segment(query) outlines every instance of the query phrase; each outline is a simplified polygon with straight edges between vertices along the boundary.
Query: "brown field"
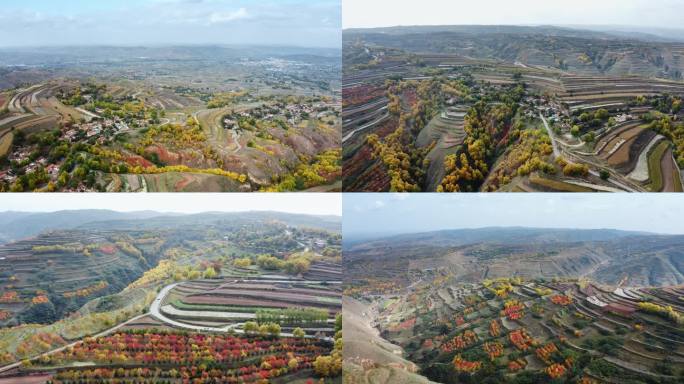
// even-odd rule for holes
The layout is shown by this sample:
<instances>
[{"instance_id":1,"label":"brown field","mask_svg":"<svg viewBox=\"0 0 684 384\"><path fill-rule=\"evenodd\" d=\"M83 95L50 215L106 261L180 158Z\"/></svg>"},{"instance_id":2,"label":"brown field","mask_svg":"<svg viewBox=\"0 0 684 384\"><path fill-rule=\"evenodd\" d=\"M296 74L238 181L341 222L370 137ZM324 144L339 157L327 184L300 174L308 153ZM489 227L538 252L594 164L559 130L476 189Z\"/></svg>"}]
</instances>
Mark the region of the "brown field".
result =
<instances>
[{"instance_id":1,"label":"brown field","mask_svg":"<svg viewBox=\"0 0 684 384\"><path fill-rule=\"evenodd\" d=\"M258 303L265 302L280 303L285 307L291 307L304 305L315 307L332 307L338 305L322 299L318 299L314 294L290 294L282 292L260 292L256 291L252 292L245 290L235 290L231 291L225 290L213 290L205 294L200 294L188 296L183 301L187 303L203 303L212 302L231 305L262 306ZM238 301L234 305L232 301Z\"/></svg>"},{"instance_id":2,"label":"brown field","mask_svg":"<svg viewBox=\"0 0 684 384\"><path fill-rule=\"evenodd\" d=\"M630 161L630 150L644 130L644 128L640 128L638 127L625 132L619 136L626 140L619 149L609 156L607 158L608 163L612 165L618 165Z\"/></svg>"},{"instance_id":3,"label":"brown field","mask_svg":"<svg viewBox=\"0 0 684 384\"><path fill-rule=\"evenodd\" d=\"M40 375L36 375L16 377L4 378L0 378L0 384L42 384L50 380L52 376L45 374Z\"/></svg>"},{"instance_id":4,"label":"brown field","mask_svg":"<svg viewBox=\"0 0 684 384\"><path fill-rule=\"evenodd\" d=\"M606 150L606 152L610 150L611 146L609 146L610 142L611 142L619 135L623 132L641 124L640 122L634 122L632 123L628 123L615 129L604 136L596 143L596 148L601 150L599 152Z\"/></svg>"},{"instance_id":5,"label":"brown field","mask_svg":"<svg viewBox=\"0 0 684 384\"><path fill-rule=\"evenodd\" d=\"M532 175L529 179L530 183L534 186L541 189L542 191L557 192L593 192L593 190L585 187L567 183L560 181L548 179Z\"/></svg>"},{"instance_id":6,"label":"brown field","mask_svg":"<svg viewBox=\"0 0 684 384\"><path fill-rule=\"evenodd\" d=\"M634 140L633 140L638 134L642 132L644 128L640 127L631 127L626 129L615 135L601 151L599 156L606 158L612 165L618 164L627 160L629 152L629 147ZM622 140L626 141L616 151L611 154L608 153ZM611 160L612 157L616 157L615 159Z\"/></svg>"},{"instance_id":7,"label":"brown field","mask_svg":"<svg viewBox=\"0 0 684 384\"><path fill-rule=\"evenodd\" d=\"M15 129L20 130L26 131L28 133L32 133L37 132L43 130L54 128L57 123L57 117L53 116L44 116L38 117L19 123L15 125Z\"/></svg>"}]
</instances>

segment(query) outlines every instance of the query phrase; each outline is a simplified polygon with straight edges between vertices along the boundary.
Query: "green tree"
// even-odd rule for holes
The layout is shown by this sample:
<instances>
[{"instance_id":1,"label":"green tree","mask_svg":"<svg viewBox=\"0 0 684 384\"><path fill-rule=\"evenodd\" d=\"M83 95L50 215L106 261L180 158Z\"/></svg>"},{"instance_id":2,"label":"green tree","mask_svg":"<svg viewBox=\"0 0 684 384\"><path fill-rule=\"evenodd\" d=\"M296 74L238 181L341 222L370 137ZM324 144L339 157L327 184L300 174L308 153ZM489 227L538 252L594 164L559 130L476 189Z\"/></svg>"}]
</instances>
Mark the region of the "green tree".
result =
<instances>
[{"instance_id":1,"label":"green tree","mask_svg":"<svg viewBox=\"0 0 684 384\"><path fill-rule=\"evenodd\" d=\"M570 133L575 137L579 137L581 132L581 130L579 126L577 125L573 125L570 131Z\"/></svg>"}]
</instances>

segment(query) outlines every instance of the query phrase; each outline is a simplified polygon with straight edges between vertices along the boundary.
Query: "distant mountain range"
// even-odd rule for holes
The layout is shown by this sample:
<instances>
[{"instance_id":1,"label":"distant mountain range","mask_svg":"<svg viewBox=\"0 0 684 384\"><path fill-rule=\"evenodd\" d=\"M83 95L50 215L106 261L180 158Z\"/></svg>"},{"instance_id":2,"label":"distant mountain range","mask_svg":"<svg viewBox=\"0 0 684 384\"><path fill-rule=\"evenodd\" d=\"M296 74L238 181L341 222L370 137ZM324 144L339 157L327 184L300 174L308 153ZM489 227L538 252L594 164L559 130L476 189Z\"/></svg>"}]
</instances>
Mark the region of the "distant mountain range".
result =
<instances>
[{"instance_id":1,"label":"distant mountain range","mask_svg":"<svg viewBox=\"0 0 684 384\"><path fill-rule=\"evenodd\" d=\"M527 278L586 277L604 284L642 286L662 286L684 284L684 235L664 235L606 229L589 230L522 228L483 228L481 229L449 230L396 236L344 245L345 268L350 279L361 279L372 276L394 275L401 278L408 276L415 270L446 268L464 281L479 281L483 279L510 276L519 276Z\"/></svg>"},{"instance_id":2,"label":"distant mountain range","mask_svg":"<svg viewBox=\"0 0 684 384\"><path fill-rule=\"evenodd\" d=\"M366 44L402 50L413 53L450 54L473 58L551 68L580 74L621 76L628 75L681 79L684 72L684 31L659 29L641 30L630 30L623 27L607 27L597 26L595 30L550 26L457 25L453 26L405 26L363 29L346 29L343 34L343 41L345 65L356 64L359 59L364 59L354 49L354 45L360 41Z\"/></svg>"},{"instance_id":3,"label":"distant mountain range","mask_svg":"<svg viewBox=\"0 0 684 384\"><path fill-rule=\"evenodd\" d=\"M524 35L537 34L550 36L588 38L595 39L634 39L646 41L671 42L684 41L684 29L646 28L639 27L602 25L568 25L564 26L544 25L430 25L423 26L416 25L412 26L399 26L372 28L345 28L344 33L349 35L353 34L380 33L394 35L403 35L415 33L460 33L474 35L480 34L501 33L512 35Z\"/></svg>"},{"instance_id":4,"label":"distant mountain range","mask_svg":"<svg viewBox=\"0 0 684 384\"><path fill-rule=\"evenodd\" d=\"M491 243L507 243L516 244L520 242L563 242L611 240L619 238L640 235L653 235L652 233L609 229L577 229L555 228L505 227L486 227L482 228L462 229L447 229L407 234L365 235L356 232L349 238L345 230L344 246L349 247L362 243L366 245L391 241L395 241L399 243L406 243L432 245L438 244L442 246L458 246L482 242Z\"/></svg>"},{"instance_id":5,"label":"distant mountain range","mask_svg":"<svg viewBox=\"0 0 684 384\"><path fill-rule=\"evenodd\" d=\"M179 225L198 225L225 220L240 220L259 221L272 220L281 221L294 226L302 226L337 231L341 231L341 218L336 216L316 216L263 211L247 212L212 212L192 214L167 213L151 211L123 212L108 210L65 210L61 211L38 213L9 211L0 213L0 244L37 235L48 230L61 229L59 230L80 228L89 229L134 229L175 227Z\"/></svg>"}]
</instances>

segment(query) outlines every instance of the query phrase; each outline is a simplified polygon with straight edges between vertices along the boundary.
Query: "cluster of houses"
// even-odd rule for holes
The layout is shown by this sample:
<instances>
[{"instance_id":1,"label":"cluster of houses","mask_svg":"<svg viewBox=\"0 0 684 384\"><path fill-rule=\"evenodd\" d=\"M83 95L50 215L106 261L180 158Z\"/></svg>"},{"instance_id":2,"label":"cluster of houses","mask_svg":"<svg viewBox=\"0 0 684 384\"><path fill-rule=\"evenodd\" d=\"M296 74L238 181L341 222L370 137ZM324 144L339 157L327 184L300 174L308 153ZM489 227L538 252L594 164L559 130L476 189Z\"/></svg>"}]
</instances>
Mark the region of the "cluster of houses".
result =
<instances>
[{"instance_id":1,"label":"cluster of houses","mask_svg":"<svg viewBox=\"0 0 684 384\"><path fill-rule=\"evenodd\" d=\"M86 123L74 125L64 129L62 138L74 143L83 137L90 139L96 137L99 144L104 143L108 137L116 136L116 135L130 131L129 126L124 121L117 119L111 120L105 119L103 120L97 120Z\"/></svg>"},{"instance_id":2,"label":"cluster of houses","mask_svg":"<svg viewBox=\"0 0 684 384\"><path fill-rule=\"evenodd\" d=\"M73 143L85 139L90 139L94 137L99 144L105 143L107 139L122 133L131 131L127 123L117 118L115 119L101 119L79 124L79 123L63 128L62 132L61 139ZM28 174L32 173L41 168L45 169L50 179L54 181L58 178L60 171L60 165L56 164L49 164L48 159L44 157L31 160L32 149L29 147L19 147L8 155L8 160L20 164L26 164L24 168L24 173ZM0 180L11 184L17 180L17 176L11 168L0 171Z\"/></svg>"},{"instance_id":3,"label":"cluster of houses","mask_svg":"<svg viewBox=\"0 0 684 384\"><path fill-rule=\"evenodd\" d=\"M31 150L28 146L19 148L8 156L8 160L18 163L23 163L28 162L24 169L25 173L32 173L41 168L45 169L50 179L54 181L58 178L60 171L60 166L56 164L49 164L48 159L44 157L40 157L30 162ZM11 184L16 181L17 177L18 177L11 168L0 171L0 180Z\"/></svg>"},{"instance_id":4,"label":"cluster of houses","mask_svg":"<svg viewBox=\"0 0 684 384\"><path fill-rule=\"evenodd\" d=\"M291 125L296 125L312 116L321 118L335 113L335 105L323 102L319 102L310 104L306 103L280 104L268 105L241 112L235 113L233 115L224 117L222 126L226 129L235 129L239 128L238 120L241 118L253 118L268 121L272 121L283 118Z\"/></svg>"}]
</instances>

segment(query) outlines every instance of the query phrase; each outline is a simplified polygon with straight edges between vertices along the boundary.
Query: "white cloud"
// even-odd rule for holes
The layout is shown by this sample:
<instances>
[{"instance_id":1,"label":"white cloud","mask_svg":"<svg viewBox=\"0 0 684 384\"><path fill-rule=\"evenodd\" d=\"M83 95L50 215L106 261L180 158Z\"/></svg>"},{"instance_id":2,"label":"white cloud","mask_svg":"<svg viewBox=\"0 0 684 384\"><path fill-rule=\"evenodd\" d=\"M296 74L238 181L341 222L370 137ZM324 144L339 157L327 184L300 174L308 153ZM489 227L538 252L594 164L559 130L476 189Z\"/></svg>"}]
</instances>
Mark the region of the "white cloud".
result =
<instances>
[{"instance_id":1,"label":"white cloud","mask_svg":"<svg viewBox=\"0 0 684 384\"><path fill-rule=\"evenodd\" d=\"M209 19L209 24L225 23L238 20L249 18L250 16L246 8L242 7L235 11L229 12L214 12L210 14Z\"/></svg>"}]
</instances>

